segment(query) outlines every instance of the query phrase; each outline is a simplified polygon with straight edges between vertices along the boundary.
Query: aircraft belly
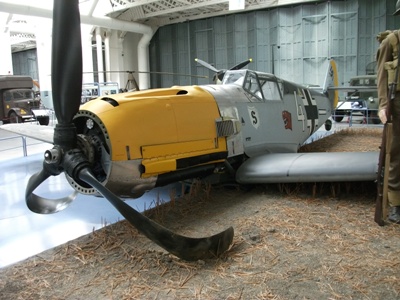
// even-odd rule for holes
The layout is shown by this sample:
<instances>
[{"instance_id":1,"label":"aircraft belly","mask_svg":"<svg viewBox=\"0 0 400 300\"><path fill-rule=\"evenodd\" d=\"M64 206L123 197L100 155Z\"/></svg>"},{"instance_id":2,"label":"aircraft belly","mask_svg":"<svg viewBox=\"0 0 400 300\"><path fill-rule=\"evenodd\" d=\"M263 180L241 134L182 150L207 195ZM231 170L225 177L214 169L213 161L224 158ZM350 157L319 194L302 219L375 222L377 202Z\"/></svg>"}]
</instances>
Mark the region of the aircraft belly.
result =
<instances>
[{"instance_id":1,"label":"aircraft belly","mask_svg":"<svg viewBox=\"0 0 400 300\"><path fill-rule=\"evenodd\" d=\"M110 172L106 183L106 187L121 197L126 198L136 198L141 196L145 191L150 190L155 187L157 176L154 176L146 178L141 178L140 174L139 169L141 162L140 160L132 160L128 161L113 161L110 167Z\"/></svg>"},{"instance_id":2,"label":"aircraft belly","mask_svg":"<svg viewBox=\"0 0 400 300\"><path fill-rule=\"evenodd\" d=\"M331 182L354 181L372 181L376 179L377 175L379 152L325 152L323 153L281 153L267 154L260 156L250 158L239 167L236 176L236 180L240 183L250 184L263 183L278 183L301 182Z\"/></svg>"}]
</instances>

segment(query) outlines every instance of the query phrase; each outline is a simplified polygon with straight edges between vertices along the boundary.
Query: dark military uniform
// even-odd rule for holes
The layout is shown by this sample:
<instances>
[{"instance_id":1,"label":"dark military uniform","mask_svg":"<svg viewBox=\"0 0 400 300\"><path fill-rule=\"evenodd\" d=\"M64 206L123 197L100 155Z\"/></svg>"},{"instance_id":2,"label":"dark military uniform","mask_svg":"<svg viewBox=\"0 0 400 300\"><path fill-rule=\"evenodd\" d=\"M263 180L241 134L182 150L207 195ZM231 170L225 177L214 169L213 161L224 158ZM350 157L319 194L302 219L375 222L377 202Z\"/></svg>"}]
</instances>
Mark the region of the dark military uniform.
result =
<instances>
[{"instance_id":1,"label":"dark military uniform","mask_svg":"<svg viewBox=\"0 0 400 300\"><path fill-rule=\"evenodd\" d=\"M391 110L393 129L392 137L391 155L388 182L388 199L391 210L389 214L389 220L393 222L400 223L400 85L398 82L395 99L392 102ZM386 116L388 101L388 88L394 79L394 76L398 61L397 59L399 43L400 31L394 31L387 36L381 43L377 56L378 72L377 76L378 82L378 86L379 108L381 120L384 122L384 118L382 114Z\"/></svg>"}]
</instances>

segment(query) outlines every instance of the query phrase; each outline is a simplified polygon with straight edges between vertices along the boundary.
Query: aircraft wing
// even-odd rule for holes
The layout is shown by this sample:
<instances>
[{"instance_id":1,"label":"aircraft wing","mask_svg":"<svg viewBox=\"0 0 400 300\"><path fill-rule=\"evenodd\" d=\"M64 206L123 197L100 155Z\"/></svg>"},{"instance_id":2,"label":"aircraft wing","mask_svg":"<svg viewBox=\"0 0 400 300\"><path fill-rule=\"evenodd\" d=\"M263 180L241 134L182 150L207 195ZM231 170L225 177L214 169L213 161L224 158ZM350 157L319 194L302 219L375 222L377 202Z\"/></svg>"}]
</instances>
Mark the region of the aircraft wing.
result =
<instances>
[{"instance_id":1,"label":"aircraft wing","mask_svg":"<svg viewBox=\"0 0 400 300\"><path fill-rule=\"evenodd\" d=\"M240 183L248 184L267 183L285 183L308 182L332 182L355 181L374 181L377 177L379 152L322 152L318 153L288 153L266 154L250 158L241 165L237 171L236 176L236 180Z\"/></svg>"},{"instance_id":2,"label":"aircraft wing","mask_svg":"<svg viewBox=\"0 0 400 300\"><path fill-rule=\"evenodd\" d=\"M359 92L375 92L377 91L377 87L375 86L339 86L337 87L329 87L328 90L345 91L352 92L350 91Z\"/></svg>"},{"instance_id":3,"label":"aircraft wing","mask_svg":"<svg viewBox=\"0 0 400 300\"><path fill-rule=\"evenodd\" d=\"M11 124L1 125L0 128L17 134L35 139L52 144L53 143L54 127L50 126L46 126L33 124L24 123L20 123L18 124Z\"/></svg>"}]
</instances>

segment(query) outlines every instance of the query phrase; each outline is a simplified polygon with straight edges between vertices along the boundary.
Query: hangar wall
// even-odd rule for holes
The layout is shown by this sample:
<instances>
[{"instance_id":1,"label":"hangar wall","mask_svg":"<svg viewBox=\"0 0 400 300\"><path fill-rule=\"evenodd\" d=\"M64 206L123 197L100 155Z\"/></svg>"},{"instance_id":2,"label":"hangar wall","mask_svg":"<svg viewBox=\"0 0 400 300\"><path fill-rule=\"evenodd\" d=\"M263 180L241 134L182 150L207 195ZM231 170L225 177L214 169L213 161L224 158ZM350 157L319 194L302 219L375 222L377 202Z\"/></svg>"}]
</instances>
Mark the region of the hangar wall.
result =
<instances>
[{"instance_id":1,"label":"hangar wall","mask_svg":"<svg viewBox=\"0 0 400 300\"><path fill-rule=\"evenodd\" d=\"M313 4L307 4L235 14L165 26L158 29L150 44L151 70L183 74L206 75L208 79L180 76L163 76L151 74L151 87L168 87L173 85L204 84L211 83L212 73L196 63L194 59L199 58L210 63L218 69L228 68L249 58L254 59L249 68L266 72L273 72L278 76L291 81L313 84L322 84L327 58L332 57L337 61L340 84L346 84L352 76L366 74L368 67L372 68L378 46L375 35L387 29L400 28L400 17L392 17L396 0L371 1L366 0L346 0L342 1L324 1Z\"/></svg>"},{"instance_id":2,"label":"hangar wall","mask_svg":"<svg viewBox=\"0 0 400 300\"><path fill-rule=\"evenodd\" d=\"M16 75L26 75L31 77L36 80L40 79L39 78L38 69L37 54L36 47L35 49L31 49L24 51L13 53L12 56L13 74Z\"/></svg>"}]
</instances>

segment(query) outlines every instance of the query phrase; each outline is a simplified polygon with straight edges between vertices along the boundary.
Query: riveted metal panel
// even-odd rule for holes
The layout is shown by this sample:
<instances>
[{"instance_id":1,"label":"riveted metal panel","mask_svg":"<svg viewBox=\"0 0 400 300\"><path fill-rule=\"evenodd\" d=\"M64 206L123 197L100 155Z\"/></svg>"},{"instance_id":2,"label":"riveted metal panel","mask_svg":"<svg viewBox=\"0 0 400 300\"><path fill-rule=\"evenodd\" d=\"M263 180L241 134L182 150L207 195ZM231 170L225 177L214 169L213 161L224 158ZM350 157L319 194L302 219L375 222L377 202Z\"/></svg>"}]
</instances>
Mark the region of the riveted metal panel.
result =
<instances>
[{"instance_id":1,"label":"riveted metal panel","mask_svg":"<svg viewBox=\"0 0 400 300\"><path fill-rule=\"evenodd\" d=\"M226 68L228 65L228 52L227 29L227 18L228 17L224 16L222 17L218 17L214 19L214 34L215 54L216 62L218 62L215 67L219 69L220 68Z\"/></svg>"},{"instance_id":2,"label":"riveted metal panel","mask_svg":"<svg viewBox=\"0 0 400 300\"><path fill-rule=\"evenodd\" d=\"M188 32L189 30L187 22L183 24L177 24L175 34L175 43L176 47L174 47L174 61L176 62L174 68L174 73L181 74L190 74L190 57L189 48L190 46L188 42ZM174 82L179 82L179 85L187 85L191 84L190 76L184 76L178 75L180 76L173 76Z\"/></svg>"},{"instance_id":3,"label":"riveted metal panel","mask_svg":"<svg viewBox=\"0 0 400 300\"><path fill-rule=\"evenodd\" d=\"M272 47L270 43L272 39L270 32L271 24L270 26L271 20L271 15L270 11L261 11L256 13L255 19L256 25L256 43L257 41L256 50L256 57L253 57L254 61L254 64L258 65L259 71L268 72L272 72L271 65L271 49ZM248 67L253 68L253 65Z\"/></svg>"},{"instance_id":4,"label":"riveted metal panel","mask_svg":"<svg viewBox=\"0 0 400 300\"><path fill-rule=\"evenodd\" d=\"M249 58L253 58L251 59L257 60L256 53L256 47L257 43L256 34L256 24L255 17L256 13L252 12L248 14L247 15L247 25L248 23L247 32L247 44L248 42L247 51L247 57L246 55L242 57L237 57L238 62L239 61L243 61L248 59Z\"/></svg>"},{"instance_id":5,"label":"riveted metal panel","mask_svg":"<svg viewBox=\"0 0 400 300\"><path fill-rule=\"evenodd\" d=\"M317 85L315 84L321 85L326 72L326 61L329 56L329 6L326 2L313 5L303 5L302 13L303 45L303 83Z\"/></svg>"},{"instance_id":6,"label":"riveted metal panel","mask_svg":"<svg viewBox=\"0 0 400 300\"><path fill-rule=\"evenodd\" d=\"M213 34L214 36L213 24L212 20L208 19L204 20L199 20L194 23L194 28L195 46L194 50L195 56L194 58L199 58L210 63L210 64L215 65L214 45L214 41ZM198 78L197 81L198 84L207 84L211 82L212 78L212 73L211 73L203 67L197 67L197 74L211 77L210 79Z\"/></svg>"},{"instance_id":7,"label":"riveted metal panel","mask_svg":"<svg viewBox=\"0 0 400 300\"><path fill-rule=\"evenodd\" d=\"M163 72L173 72L173 65L174 63L172 58L173 54L173 31L174 27L169 27L169 26L165 28L161 28L160 37L160 41L162 45L162 50L160 53L160 62L161 62L160 66ZM169 87L173 85L173 78L165 76L161 76L161 86L165 87Z\"/></svg>"},{"instance_id":8,"label":"riveted metal panel","mask_svg":"<svg viewBox=\"0 0 400 300\"><path fill-rule=\"evenodd\" d=\"M385 14L386 24L385 29L397 29L400 27L400 23L399 16L393 16L393 14L395 10L397 0L386 0L386 1ZM362 0L367 2L369 1L367 0ZM385 1L377 1L380 2L385 2Z\"/></svg>"},{"instance_id":9,"label":"riveted metal panel","mask_svg":"<svg viewBox=\"0 0 400 300\"><path fill-rule=\"evenodd\" d=\"M176 76L166 76L152 75L152 84L159 85L151 87L165 87L173 85L196 84L211 84L213 73L196 63L193 59L197 57L212 64L218 69L226 69L250 57L254 60L247 68L268 72L273 72L278 76L292 81L310 84L321 84L327 58L333 58L337 61L340 83L345 85L352 76L365 74L368 65L373 62L378 44L375 39L376 34L387 29L400 28L400 19L392 16L396 0L371 1L367 0L345 0L341 1L325 1L300 4L290 7L281 7L250 12L245 12L201 20L196 20L185 23L170 25L159 28L151 43L151 67L153 71L189 73L196 75L206 75L211 78L204 79Z\"/></svg>"},{"instance_id":10,"label":"riveted metal panel","mask_svg":"<svg viewBox=\"0 0 400 300\"><path fill-rule=\"evenodd\" d=\"M299 76L298 75L303 73L302 70L303 45L302 32L302 17L301 19L302 12L301 8L296 10L289 8L279 9L279 28L278 26L279 44L280 48L277 52L277 63L278 68L274 68L281 77L287 80L293 81L298 80Z\"/></svg>"},{"instance_id":11,"label":"riveted metal panel","mask_svg":"<svg viewBox=\"0 0 400 300\"><path fill-rule=\"evenodd\" d=\"M234 35L235 42L234 46L235 52L234 57L234 61L232 61L232 65L234 65L238 62L242 61L248 58L248 47L249 43L248 38L248 29L249 25L248 21L247 14L239 14L235 16Z\"/></svg>"},{"instance_id":12,"label":"riveted metal panel","mask_svg":"<svg viewBox=\"0 0 400 300\"><path fill-rule=\"evenodd\" d=\"M358 74L370 74L376 71L376 63L374 63L376 59L375 53L379 46L379 44L376 39L376 35L380 32L385 30L385 10L386 6L384 1L369 1L363 0L359 2L359 10L358 22L359 26L358 35Z\"/></svg>"},{"instance_id":13,"label":"riveted metal panel","mask_svg":"<svg viewBox=\"0 0 400 300\"><path fill-rule=\"evenodd\" d=\"M326 59L329 55L329 28L328 7L325 3L312 6L304 6L303 11L302 21L303 29L303 39L304 59L318 61L322 59ZM304 74L308 74L307 70Z\"/></svg>"}]
</instances>

